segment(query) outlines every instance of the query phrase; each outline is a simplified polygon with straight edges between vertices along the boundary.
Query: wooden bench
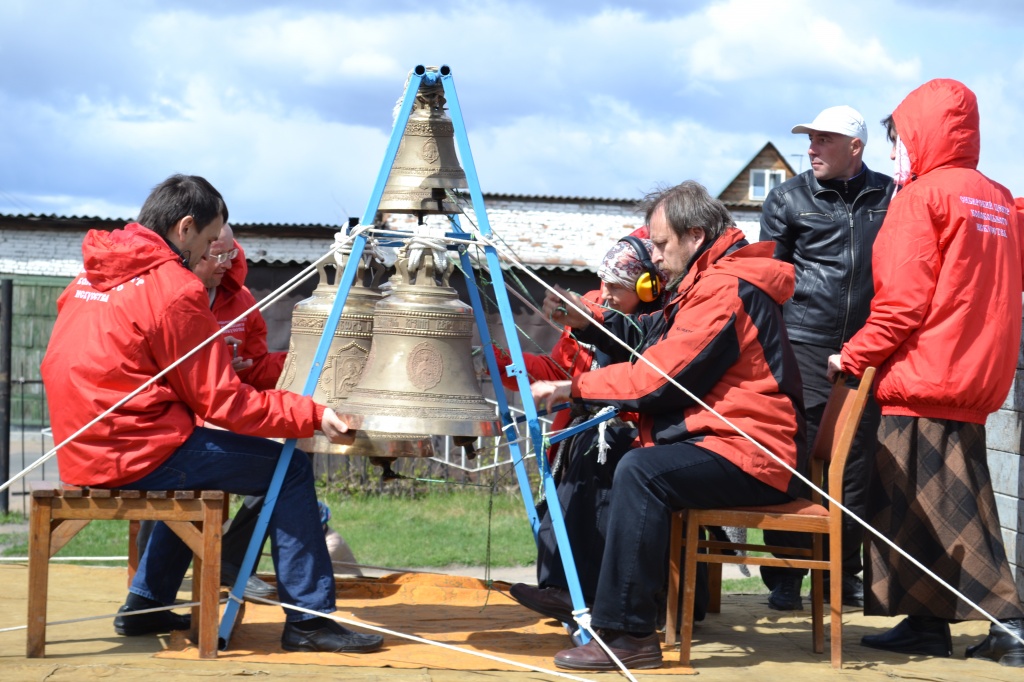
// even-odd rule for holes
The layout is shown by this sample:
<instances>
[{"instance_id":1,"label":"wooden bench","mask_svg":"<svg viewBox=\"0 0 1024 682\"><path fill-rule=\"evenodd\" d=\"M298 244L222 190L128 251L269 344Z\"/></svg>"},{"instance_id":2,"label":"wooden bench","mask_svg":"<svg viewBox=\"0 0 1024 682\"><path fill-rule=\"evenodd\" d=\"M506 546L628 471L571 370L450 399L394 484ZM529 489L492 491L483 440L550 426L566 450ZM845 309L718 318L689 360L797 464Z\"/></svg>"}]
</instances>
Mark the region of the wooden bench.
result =
<instances>
[{"instance_id":1,"label":"wooden bench","mask_svg":"<svg viewBox=\"0 0 1024 682\"><path fill-rule=\"evenodd\" d=\"M200 658L216 658L218 646L221 540L227 496L223 491L148 491L88 488L41 482L32 485L29 527L29 566L27 658L44 657L45 641L49 559L92 520L163 521L194 553L192 588L193 600L200 605L192 608L192 627Z\"/></svg>"}]
</instances>

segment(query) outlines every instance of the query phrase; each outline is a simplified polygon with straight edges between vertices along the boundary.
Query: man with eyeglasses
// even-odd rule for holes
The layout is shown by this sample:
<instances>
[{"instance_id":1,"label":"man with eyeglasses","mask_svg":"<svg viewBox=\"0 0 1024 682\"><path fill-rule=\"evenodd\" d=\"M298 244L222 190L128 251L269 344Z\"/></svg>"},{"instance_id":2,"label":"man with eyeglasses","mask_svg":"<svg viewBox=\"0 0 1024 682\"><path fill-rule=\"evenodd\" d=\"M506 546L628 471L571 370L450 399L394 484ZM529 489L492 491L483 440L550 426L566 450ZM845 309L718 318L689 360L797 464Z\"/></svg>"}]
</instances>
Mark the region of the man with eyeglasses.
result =
<instances>
[{"instance_id":1,"label":"man with eyeglasses","mask_svg":"<svg viewBox=\"0 0 1024 682\"><path fill-rule=\"evenodd\" d=\"M227 327L224 336L233 353L233 367L242 381L260 390L275 389L286 358L287 352L268 352L266 323L259 310L253 310L242 320L232 323L240 315L254 306L257 302L245 284L247 265L244 253L235 240L231 226L225 223L216 242L211 245L209 255L196 264L194 272L208 290L211 310L221 328Z\"/></svg>"}]
</instances>

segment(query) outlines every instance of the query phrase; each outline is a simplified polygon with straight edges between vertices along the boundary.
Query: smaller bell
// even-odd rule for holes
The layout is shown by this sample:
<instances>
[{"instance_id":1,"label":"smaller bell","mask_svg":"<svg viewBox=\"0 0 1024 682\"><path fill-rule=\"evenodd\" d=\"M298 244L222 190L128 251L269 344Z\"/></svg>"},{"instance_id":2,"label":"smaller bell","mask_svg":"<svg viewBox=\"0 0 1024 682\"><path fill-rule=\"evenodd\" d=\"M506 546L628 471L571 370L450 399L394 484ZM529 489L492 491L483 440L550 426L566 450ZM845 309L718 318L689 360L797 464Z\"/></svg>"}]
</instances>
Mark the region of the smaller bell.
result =
<instances>
[{"instance_id":1,"label":"smaller bell","mask_svg":"<svg viewBox=\"0 0 1024 682\"><path fill-rule=\"evenodd\" d=\"M399 145L395 160L383 192L379 207L382 212L415 214L421 218L427 214L450 214L462 212L458 205L449 200L446 190L468 188L467 179L457 157L454 142L454 126L445 109L443 86L422 84L417 92L414 105Z\"/></svg>"}]
</instances>

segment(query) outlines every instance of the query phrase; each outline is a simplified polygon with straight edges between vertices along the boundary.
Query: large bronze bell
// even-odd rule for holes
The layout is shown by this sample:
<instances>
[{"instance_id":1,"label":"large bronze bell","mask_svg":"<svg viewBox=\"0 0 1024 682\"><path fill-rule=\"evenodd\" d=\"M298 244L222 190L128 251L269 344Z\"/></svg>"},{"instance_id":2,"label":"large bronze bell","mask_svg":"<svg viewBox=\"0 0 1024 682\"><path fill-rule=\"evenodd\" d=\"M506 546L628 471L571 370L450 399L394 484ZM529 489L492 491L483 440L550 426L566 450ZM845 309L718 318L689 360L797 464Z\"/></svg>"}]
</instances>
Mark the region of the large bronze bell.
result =
<instances>
[{"instance_id":1,"label":"large bronze bell","mask_svg":"<svg viewBox=\"0 0 1024 682\"><path fill-rule=\"evenodd\" d=\"M473 317L471 308L460 300L447 282L454 265L442 249L436 256L433 250L406 246L401 249L396 265L396 274L391 280L393 291L376 304L371 350L359 382L341 406L339 413L348 423L371 437L394 439L423 439L430 435L493 436L500 434L495 411L483 398L472 360ZM435 264L438 257L444 261L441 269Z\"/></svg>"},{"instance_id":2,"label":"large bronze bell","mask_svg":"<svg viewBox=\"0 0 1024 682\"><path fill-rule=\"evenodd\" d=\"M356 278L349 292L313 395L315 401L329 406L339 413L341 403L358 381L371 346L374 308L382 295L378 287L385 270L379 262L362 259L358 265ZM338 293L337 282L350 249L338 251L341 264L318 264L319 282L311 297L297 303L293 310L289 351L276 388L301 392L309 372L326 322ZM376 457L433 456L431 440L405 441L383 441L369 438L359 432L353 445L338 445L330 442L323 434L317 433L314 437L297 441L297 447L308 452Z\"/></svg>"},{"instance_id":3,"label":"large bronze bell","mask_svg":"<svg viewBox=\"0 0 1024 682\"><path fill-rule=\"evenodd\" d=\"M383 212L416 214L421 217L426 214L445 214L462 213L461 209L447 198L446 189L468 188L466 177L456 155L453 124L445 109L445 101L442 85L424 85L419 88L379 205L379 210Z\"/></svg>"}]
</instances>

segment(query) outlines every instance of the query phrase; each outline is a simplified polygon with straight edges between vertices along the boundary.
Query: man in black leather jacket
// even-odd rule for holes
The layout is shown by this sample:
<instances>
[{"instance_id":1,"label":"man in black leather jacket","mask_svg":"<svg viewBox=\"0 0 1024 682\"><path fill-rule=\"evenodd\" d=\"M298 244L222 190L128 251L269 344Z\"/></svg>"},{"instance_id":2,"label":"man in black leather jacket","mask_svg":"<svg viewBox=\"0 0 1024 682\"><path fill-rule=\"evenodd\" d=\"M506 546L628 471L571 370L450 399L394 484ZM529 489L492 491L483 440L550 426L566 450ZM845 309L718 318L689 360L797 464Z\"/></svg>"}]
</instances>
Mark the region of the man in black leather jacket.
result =
<instances>
[{"instance_id":1,"label":"man in black leather jacket","mask_svg":"<svg viewBox=\"0 0 1024 682\"><path fill-rule=\"evenodd\" d=\"M849 106L837 106L824 109L812 123L795 126L791 132L808 135L811 168L770 191L762 207L760 240L775 240L775 257L794 264L796 272L795 294L784 306L784 316L803 379L809 450L816 433L831 387L826 378L827 359L866 322L873 294L872 245L883 221L894 188L892 177L869 170L862 159L868 133L862 116ZM866 408L844 475L843 503L858 516L863 516L867 479L866 465L876 448L880 411L872 398ZM863 529L856 521L845 517L843 543L843 603L848 605L863 606L863 586L857 575L863 568L861 553ZM801 609L800 586L805 570L762 567L762 577L771 591L768 605L778 610Z\"/></svg>"}]
</instances>

